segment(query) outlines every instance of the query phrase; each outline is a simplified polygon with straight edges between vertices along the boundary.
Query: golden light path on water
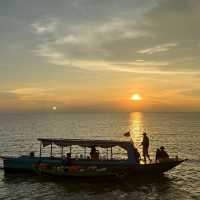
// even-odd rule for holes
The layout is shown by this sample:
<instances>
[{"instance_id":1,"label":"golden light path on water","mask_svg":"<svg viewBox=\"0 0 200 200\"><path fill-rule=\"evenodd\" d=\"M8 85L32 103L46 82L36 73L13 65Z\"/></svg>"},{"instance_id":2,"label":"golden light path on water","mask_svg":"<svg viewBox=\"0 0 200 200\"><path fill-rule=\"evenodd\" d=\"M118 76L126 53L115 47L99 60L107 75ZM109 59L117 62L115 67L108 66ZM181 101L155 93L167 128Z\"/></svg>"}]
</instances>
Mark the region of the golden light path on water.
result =
<instances>
[{"instance_id":1,"label":"golden light path on water","mask_svg":"<svg viewBox=\"0 0 200 200\"><path fill-rule=\"evenodd\" d=\"M145 129L144 127L143 114L144 113L138 112L134 112L130 114L130 118L129 125L131 136L134 142L137 148L141 143L142 139L142 134Z\"/></svg>"}]
</instances>

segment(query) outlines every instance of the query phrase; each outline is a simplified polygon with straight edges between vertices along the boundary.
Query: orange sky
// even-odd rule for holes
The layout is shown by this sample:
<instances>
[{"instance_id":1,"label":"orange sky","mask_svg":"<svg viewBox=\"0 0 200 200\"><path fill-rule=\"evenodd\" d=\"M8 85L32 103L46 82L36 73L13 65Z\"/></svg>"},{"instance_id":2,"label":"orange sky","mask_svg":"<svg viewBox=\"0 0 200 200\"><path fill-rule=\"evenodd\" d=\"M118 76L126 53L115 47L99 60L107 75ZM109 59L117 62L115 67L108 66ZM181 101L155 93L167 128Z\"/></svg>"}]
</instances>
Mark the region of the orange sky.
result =
<instances>
[{"instance_id":1,"label":"orange sky","mask_svg":"<svg viewBox=\"0 0 200 200\"><path fill-rule=\"evenodd\" d=\"M12 3L5 1L0 2L0 22L1 26L0 35L0 112L21 112L28 111L51 112L54 105L57 109L53 112L129 112L133 111L156 112L187 112L200 111L200 61L199 57L200 45L200 28L199 24L200 18L200 1L190 0L177 1L171 0L150 0L96 1L84 0L68 1L62 0L49 3L49 0L39 1L19 1L13 0ZM136 102L131 101L130 97L136 92L142 96L142 101Z\"/></svg>"}]
</instances>

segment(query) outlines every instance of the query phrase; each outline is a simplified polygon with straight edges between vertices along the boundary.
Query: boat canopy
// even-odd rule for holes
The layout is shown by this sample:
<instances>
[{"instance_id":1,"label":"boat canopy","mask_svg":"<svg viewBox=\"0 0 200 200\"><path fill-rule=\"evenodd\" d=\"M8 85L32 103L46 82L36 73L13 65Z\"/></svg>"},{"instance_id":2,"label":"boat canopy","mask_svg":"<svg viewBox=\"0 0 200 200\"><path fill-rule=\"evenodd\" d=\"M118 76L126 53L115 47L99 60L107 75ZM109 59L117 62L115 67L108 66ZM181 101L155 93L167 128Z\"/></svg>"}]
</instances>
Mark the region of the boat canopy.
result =
<instances>
[{"instance_id":1,"label":"boat canopy","mask_svg":"<svg viewBox=\"0 0 200 200\"><path fill-rule=\"evenodd\" d=\"M103 148L107 148L117 146L121 147L125 149L127 149L128 145L130 145L130 142L128 141L123 141L105 140L95 140L77 139L62 139L44 138L38 138L38 139L44 147L54 144L58 146L65 147L69 146L76 145L83 147L90 147L94 146Z\"/></svg>"}]
</instances>

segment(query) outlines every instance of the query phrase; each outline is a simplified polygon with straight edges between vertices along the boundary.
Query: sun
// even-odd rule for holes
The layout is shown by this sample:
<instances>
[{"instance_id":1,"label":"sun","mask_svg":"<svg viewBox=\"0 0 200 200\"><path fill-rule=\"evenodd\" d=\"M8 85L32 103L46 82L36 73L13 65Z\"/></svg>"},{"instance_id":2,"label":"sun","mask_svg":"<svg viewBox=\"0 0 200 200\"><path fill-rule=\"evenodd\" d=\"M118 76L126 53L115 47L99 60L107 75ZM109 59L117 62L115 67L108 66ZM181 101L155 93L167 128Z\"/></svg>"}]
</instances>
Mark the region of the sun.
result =
<instances>
[{"instance_id":1,"label":"sun","mask_svg":"<svg viewBox=\"0 0 200 200\"><path fill-rule=\"evenodd\" d=\"M130 99L134 101L141 101L142 99L142 97L138 94L133 94Z\"/></svg>"},{"instance_id":2,"label":"sun","mask_svg":"<svg viewBox=\"0 0 200 200\"><path fill-rule=\"evenodd\" d=\"M53 111L56 111L57 109L56 105L55 107L54 105L52 108Z\"/></svg>"}]
</instances>

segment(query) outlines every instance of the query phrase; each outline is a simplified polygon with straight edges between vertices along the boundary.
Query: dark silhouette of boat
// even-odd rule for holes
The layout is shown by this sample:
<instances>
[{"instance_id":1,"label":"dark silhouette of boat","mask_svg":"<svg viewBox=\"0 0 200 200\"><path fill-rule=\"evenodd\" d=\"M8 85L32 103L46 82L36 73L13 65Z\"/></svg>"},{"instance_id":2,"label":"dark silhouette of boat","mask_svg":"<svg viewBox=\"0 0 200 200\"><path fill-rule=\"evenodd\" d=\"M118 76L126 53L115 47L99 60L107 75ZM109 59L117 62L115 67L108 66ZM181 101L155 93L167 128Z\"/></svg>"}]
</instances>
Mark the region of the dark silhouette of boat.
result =
<instances>
[{"instance_id":1,"label":"dark silhouette of boat","mask_svg":"<svg viewBox=\"0 0 200 200\"><path fill-rule=\"evenodd\" d=\"M143 164L140 163L136 157L135 153L135 149L134 145L132 141L97 140L71 139L57 139L39 138L40 144L40 154L37 158L32 151L28 156L11 157L11 156L2 157L4 162L4 170L11 172L31 172L43 175L83 177L105 177L109 176L122 177L126 176L149 175L159 175L175 167L184 161L183 159L174 158L170 158L162 162ZM117 146L125 151L127 155L127 159L117 159L112 156L114 155L113 148ZM83 148L84 152L84 155L82 155L78 158L71 157L72 149L74 146ZM52 154L53 149L53 145L59 146L61 149L61 156L53 157ZM50 156L46 157L42 156L42 148L50 145ZM107 150L106 157L100 157L99 151L95 149L100 147ZM70 150L66 157L63 150L67 146ZM90 156L86 156L86 148L91 149Z\"/></svg>"}]
</instances>

